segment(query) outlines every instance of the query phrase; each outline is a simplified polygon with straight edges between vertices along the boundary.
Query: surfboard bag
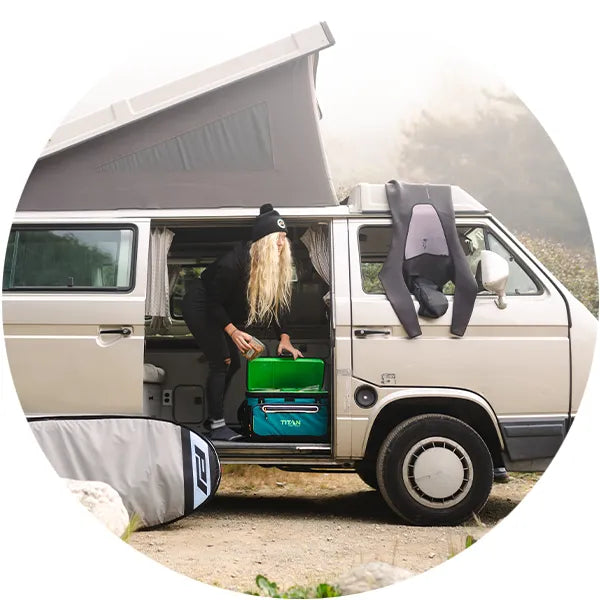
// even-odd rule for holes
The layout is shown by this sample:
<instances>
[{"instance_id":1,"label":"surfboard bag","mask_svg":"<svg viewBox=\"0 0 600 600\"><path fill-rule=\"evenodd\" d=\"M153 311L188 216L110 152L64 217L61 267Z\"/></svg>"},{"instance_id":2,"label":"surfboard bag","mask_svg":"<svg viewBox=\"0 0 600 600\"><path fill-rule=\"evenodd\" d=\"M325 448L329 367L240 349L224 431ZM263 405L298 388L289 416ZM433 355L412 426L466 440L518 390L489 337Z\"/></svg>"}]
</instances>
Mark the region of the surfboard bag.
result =
<instances>
[{"instance_id":1,"label":"surfboard bag","mask_svg":"<svg viewBox=\"0 0 600 600\"><path fill-rule=\"evenodd\" d=\"M386 193L392 217L393 229L391 248L379 276L387 297L409 337L413 338L422 334L411 293L419 303L419 315L436 319L446 313L449 304L441 289L451 280L455 285L452 317L450 330L453 335L463 336L469 323L477 293L477 285L459 240L455 222L450 186L400 183L394 179L386 184Z\"/></svg>"},{"instance_id":2,"label":"surfboard bag","mask_svg":"<svg viewBox=\"0 0 600 600\"><path fill-rule=\"evenodd\" d=\"M213 445L207 439L184 427L170 422L142 417L116 417L92 416L88 417L41 417L29 419L30 426L45 455L60 477L78 480L102 481L110 485L119 493L130 516L137 514L145 527L167 523L191 513L214 496L220 483L221 471L219 460Z\"/></svg>"}]
</instances>

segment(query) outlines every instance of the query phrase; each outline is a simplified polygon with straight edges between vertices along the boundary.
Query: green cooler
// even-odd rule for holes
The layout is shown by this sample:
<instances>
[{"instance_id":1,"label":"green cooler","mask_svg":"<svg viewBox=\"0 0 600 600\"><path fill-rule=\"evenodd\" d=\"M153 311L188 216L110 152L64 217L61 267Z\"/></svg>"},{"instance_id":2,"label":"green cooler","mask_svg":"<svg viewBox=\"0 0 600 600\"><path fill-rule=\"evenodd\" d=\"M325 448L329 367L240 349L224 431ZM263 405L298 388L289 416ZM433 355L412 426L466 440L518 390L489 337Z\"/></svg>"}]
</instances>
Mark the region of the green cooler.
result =
<instances>
[{"instance_id":1,"label":"green cooler","mask_svg":"<svg viewBox=\"0 0 600 600\"><path fill-rule=\"evenodd\" d=\"M324 363L323 359L307 358L258 358L248 363L246 397L241 410L241 421L251 439L270 441L319 441L328 439L330 428L328 391L323 389Z\"/></svg>"}]
</instances>

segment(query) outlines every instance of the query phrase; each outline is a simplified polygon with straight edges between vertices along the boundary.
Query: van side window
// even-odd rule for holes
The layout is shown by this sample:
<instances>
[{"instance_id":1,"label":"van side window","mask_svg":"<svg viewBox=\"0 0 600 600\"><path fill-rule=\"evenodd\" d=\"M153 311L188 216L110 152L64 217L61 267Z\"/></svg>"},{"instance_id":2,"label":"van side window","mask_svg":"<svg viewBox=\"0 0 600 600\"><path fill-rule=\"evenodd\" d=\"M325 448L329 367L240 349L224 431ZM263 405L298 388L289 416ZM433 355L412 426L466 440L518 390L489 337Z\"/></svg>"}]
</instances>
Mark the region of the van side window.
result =
<instances>
[{"instance_id":1,"label":"van side window","mask_svg":"<svg viewBox=\"0 0 600 600\"><path fill-rule=\"evenodd\" d=\"M488 233L487 237L488 249L502 256L509 263L509 275L506 287L506 295L535 295L541 293L541 288L526 272L516 259L493 234Z\"/></svg>"},{"instance_id":2,"label":"van side window","mask_svg":"<svg viewBox=\"0 0 600 600\"><path fill-rule=\"evenodd\" d=\"M461 226L457 228L460 241L472 271L475 274L481 251L486 249L495 252L507 260L509 265L509 277L506 290L507 295L514 295L537 294L541 292L540 288L520 264L517 260L494 235L485 228L480 226ZM370 294L383 294L384 291L378 276L391 246L392 230L391 226L378 226L363 226L359 233L359 241L361 260L361 267L362 287L364 292ZM446 295L453 295L454 285L450 281L443 290ZM478 295L486 295L490 292L482 290Z\"/></svg>"},{"instance_id":3,"label":"van side window","mask_svg":"<svg viewBox=\"0 0 600 600\"><path fill-rule=\"evenodd\" d=\"M127 291L133 287L133 262L135 242L135 230L133 226L118 228L78 228L54 226L48 228L23 226L12 229L9 238L3 272L3 290L34 291L50 290L55 291L85 290L94 291Z\"/></svg>"},{"instance_id":4,"label":"van side window","mask_svg":"<svg viewBox=\"0 0 600 600\"><path fill-rule=\"evenodd\" d=\"M385 294L384 289L378 277L391 247L392 231L391 226L366 226L359 229L359 242L361 266L361 270L362 288L365 293L372 294Z\"/></svg>"},{"instance_id":5,"label":"van side window","mask_svg":"<svg viewBox=\"0 0 600 600\"><path fill-rule=\"evenodd\" d=\"M181 265L178 269L178 271L173 288L170 305L172 318L180 320L183 319L181 307L182 300L185 294L188 283L200 277L206 267L204 266L193 264Z\"/></svg>"}]
</instances>

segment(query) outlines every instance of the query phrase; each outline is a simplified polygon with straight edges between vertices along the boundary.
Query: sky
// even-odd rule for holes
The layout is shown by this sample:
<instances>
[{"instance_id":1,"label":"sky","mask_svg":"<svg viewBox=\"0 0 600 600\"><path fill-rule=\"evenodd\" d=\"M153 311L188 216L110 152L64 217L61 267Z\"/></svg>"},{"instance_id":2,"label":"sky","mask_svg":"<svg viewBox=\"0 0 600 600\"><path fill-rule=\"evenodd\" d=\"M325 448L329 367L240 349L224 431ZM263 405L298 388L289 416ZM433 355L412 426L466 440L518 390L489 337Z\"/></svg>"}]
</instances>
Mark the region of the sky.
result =
<instances>
[{"instance_id":1,"label":"sky","mask_svg":"<svg viewBox=\"0 0 600 600\"><path fill-rule=\"evenodd\" d=\"M439 64L459 54L486 71L493 70L522 98L547 130L568 165L592 220L598 248L597 175L597 141L600 137L598 71L600 44L591 2L430 1L294 2L191 2L167 1L37 2L26 0L3 6L0 41L3 89L0 99L3 121L0 163L3 169L2 244L4 248L17 199L44 142L76 102L128 57L138 54L145 72L157 74L171 61L150 56L149 46L165 57L184 44L210 65L325 19L338 43L322 53L317 92L328 120L348 122L342 101L351 101L369 80L381 83L407 65L415 66L409 85L389 102L393 105L428 86L422 79L427 61ZM0 343L1 381L0 422L0 462L4 485L0 500L0 512L5 516L1 538L12 559L0 582L0 595L45 596L80 597L82 588L96 597L125 596L153 598L177 595L228 598L232 597L163 569L100 530L69 504L60 483L37 447L20 410L3 347ZM410 597L479 598L483 588L488 598L504 598L511 593L524 597L569 598L575 589L592 589L596 583L598 522L590 515L590 498L595 498L596 440L600 419L598 358L587 393L571 432L549 470L511 516L466 551L427 574L402 583L401 594ZM328 100L325 81L328 68L340 75L336 90L340 104ZM373 128L381 110L375 102L389 99L388 87L381 93L364 97L372 110ZM326 66L333 56L356 57L345 66ZM398 598L397 587L378 591L376 598ZM366 48L377 48L382 52L368 57ZM379 79L369 79L377 70Z\"/></svg>"},{"instance_id":2,"label":"sky","mask_svg":"<svg viewBox=\"0 0 600 600\"><path fill-rule=\"evenodd\" d=\"M463 54L447 40L432 46L423 42L421 31L408 32L398 39L391 30L381 30L373 20L356 13L333 14L326 22L335 38L335 45L320 52L317 82L318 99L325 114L323 125L332 129L349 128L356 117L361 120L353 125L385 123L394 115L413 112L430 103L433 95L438 95L445 90L456 92L444 99L449 111L458 110L477 101L474 97L469 101L468 92L481 85L498 87L502 78L492 67L477 63L474 58ZM138 47L123 55L109 72L75 104L64 120L69 120L101 108L109 104L230 59L321 22L316 16L311 20L309 16L291 21L288 27L274 24L252 29L251 36L229 27L227 36L212 40L163 35L158 39L149 35L142 49Z\"/></svg>"},{"instance_id":3,"label":"sky","mask_svg":"<svg viewBox=\"0 0 600 600\"><path fill-rule=\"evenodd\" d=\"M449 76L461 78L464 83L497 83L499 76L463 53L448 40L441 39L434 45L428 44L419 30L404 32L400 39L391 28L382 27L375 16L352 12L338 12L325 19L317 13L312 19L310 10L303 17L255 27L250 32L240 24L229 25L225 36L211 34L198 39L194 36L179 36L167 31L159 36L148 35L143 43L121 55L109 71L74 107L67 120L102 107L113 101L138 93L245 53L323 21L327 23L336 41L335 45L321 52L317 84L319 99L327 113L327 122L347 127L349 117L360 113L379 112L381 118L393 111L412 110L428 102L433 90L448 84Z\"/></svg>"}]
</instances>

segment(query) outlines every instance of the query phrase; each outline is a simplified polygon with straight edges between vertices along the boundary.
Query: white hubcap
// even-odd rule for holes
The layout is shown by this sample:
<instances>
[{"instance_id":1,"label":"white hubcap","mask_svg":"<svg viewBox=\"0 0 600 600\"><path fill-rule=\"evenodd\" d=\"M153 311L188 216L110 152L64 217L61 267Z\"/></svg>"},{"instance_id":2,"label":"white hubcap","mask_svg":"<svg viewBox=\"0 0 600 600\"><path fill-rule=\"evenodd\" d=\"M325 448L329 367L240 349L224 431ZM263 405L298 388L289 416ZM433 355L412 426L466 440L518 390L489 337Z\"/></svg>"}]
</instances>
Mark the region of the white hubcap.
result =
<instances>
[{"instance_id":1,"label":"white hubcap","mask_svg":"<svg viewBox=\"0 0 600 600\"><path fill-rule=\"evenodd\" d=\"M411 496L421 504L429 507L442 508L453 506L458 503L466 496L472 485L473 471L471 460L465 450L453 440L441 437L431 437L423 440L414 445L406 456L402 469L403 480Z\"/></svg>"}]
</instances>

